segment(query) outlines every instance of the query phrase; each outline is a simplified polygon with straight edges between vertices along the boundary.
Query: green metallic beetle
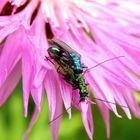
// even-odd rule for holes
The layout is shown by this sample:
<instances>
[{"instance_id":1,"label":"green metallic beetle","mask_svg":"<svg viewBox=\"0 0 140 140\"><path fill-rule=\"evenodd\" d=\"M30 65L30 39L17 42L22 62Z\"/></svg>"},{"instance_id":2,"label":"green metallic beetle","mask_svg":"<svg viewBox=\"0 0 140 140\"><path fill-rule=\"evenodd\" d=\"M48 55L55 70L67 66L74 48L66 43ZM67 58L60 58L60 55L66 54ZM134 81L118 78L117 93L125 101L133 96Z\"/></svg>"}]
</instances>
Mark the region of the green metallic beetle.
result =
<instances>
[{"instance_id":1,"label":"green metallic beetle","mask_svg":"<svg viewBox=\"0 0 140 140\"><path fill-rule=\"evenodd\" d=\"M83 69L87 67L82 64L81 63L81 58L80 54L79 54L74 50L68 46L68 45L61 41L56 39L51 39L50 41L49 39L49 44L50 48L48 49L48 53L51 59L53 59L53 62L56 66L57 64L57 70L60 74L64 76L65 81L72 85L72 86L74 90L79 89L80 99L80 101L84 101L86 99L84 98L88 96L87 84L85 82L85 78L83 74Z\"/></svg>"}]
</instances>

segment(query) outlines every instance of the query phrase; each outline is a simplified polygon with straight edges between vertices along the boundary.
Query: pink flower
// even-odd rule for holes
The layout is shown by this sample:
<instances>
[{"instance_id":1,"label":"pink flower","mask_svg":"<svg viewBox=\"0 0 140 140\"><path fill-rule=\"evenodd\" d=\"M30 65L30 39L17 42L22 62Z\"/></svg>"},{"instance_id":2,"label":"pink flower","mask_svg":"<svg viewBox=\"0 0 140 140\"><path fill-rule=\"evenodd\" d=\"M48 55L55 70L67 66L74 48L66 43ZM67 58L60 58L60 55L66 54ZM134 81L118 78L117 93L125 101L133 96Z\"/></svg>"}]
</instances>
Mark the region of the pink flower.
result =
<instances>
[{"instance_id":1,"label":"pink flower","mask_svg":"<svg viewBox=\"0 0 140 140\"><path fill-rule=\"evenodd\" d=\"M45 60L45 56L48 56L47 49L49 48L47 39L52 35L56 38L65 42L78 52L82 56L80 61L90 68L105 60L118 56L124 56L124 58L116 59L107 62L85 73L86 80L92 88L94 96L99 99L95 100L101 112L106 125L107 133L108 137L110 132L109 123L109 110L113 111L116 115L116 116L121 118L117 111L115 103L119 105L124 111L129 119L131 118L130 109L136 117L140 118L140 109L133 95L134 91L140 90L140 56L140 16L139 12L140 8L140 2L137 0L82 0L30 0L1 0L0 5L0 10L1 14L0 19L0 96L0 105L2 106L14 89L22 77L23 90L24 112L25 117L27 116L27 112L29 96L32 96L36 106L35 111L28 129L25 134L25 139L36 120L40 110L44 90L44 88L47 94L50 112L50 120L53 120L62 113L62 104L63 102L68 114L71 119L71 109L67 109L73 104L80 110L86 131L90 139L92 139L93 131L93 121L91 109L91 105L87 101L77 104L79 99L79 95L78 91L74 91L71 86L59 75L55 68L50 62ZM53 140L57 140L58 131L60 124L60 117L51 123L52 135Z\"/></svg>"}]
</instances>

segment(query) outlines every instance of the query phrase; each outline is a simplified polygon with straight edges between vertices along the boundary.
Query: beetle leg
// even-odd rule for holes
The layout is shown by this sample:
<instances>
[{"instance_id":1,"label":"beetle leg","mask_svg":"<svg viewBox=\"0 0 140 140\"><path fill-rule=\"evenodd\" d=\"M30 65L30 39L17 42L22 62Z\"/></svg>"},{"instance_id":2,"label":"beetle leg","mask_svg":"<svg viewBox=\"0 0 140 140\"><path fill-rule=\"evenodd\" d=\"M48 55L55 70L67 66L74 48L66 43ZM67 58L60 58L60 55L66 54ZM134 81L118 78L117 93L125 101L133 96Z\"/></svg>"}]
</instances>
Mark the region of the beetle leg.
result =
<instances>
[{"instance_id":1,"label":"beetle leg","mask_svg":"<svg viewBox=\"0 0 140 140\"><path fill-rule=\"evenodd\" d=\"M89 68L83 64L81 64L81 67L84 68Z\"/></svg>"},{"instance_id":2,"label":"beetle leg","mask_svg":"<svg viewBox=\"0 0 140 140\"><path fill-rule=\"evenodd\" d=\"M50 62L55 65L53 61L51 61L51 59L49 57L45 56L45 60L46 60Z\"/></svg>"}]
</instances>

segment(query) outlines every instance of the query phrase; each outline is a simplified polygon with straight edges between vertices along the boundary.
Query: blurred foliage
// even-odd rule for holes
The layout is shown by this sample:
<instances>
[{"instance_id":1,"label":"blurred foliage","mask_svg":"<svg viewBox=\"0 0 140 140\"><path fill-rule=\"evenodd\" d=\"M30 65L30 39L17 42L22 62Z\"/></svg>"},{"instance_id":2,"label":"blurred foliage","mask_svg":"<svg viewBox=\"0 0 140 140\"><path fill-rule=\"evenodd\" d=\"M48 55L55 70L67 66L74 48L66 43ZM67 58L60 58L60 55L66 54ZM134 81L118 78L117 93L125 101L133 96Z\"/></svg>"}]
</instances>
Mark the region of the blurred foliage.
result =
<instances>
[{"instance_id":1,"label":"blurred foliage","mask_svg":"<svg viewBox=\"0 0 140 140\"><path fill-rule=\"evenodd\" d=\"M135 97L140 104L140 91L138 91L134 93Z\"/></svg>"},{"instance_id":2,"label":"blurred foliage","mask_svg":"<svg viewBox=\"0 0 140 140\"><path fill-rule=\"evenodd\" d=\"M0 108L0 140L20 140L22 137L29 123L31 115L32 115L34 106L32 99L30 99L29 108L29 116L26 118L24 118L23 110L22 91L21 84L20 84L9 98L5 104ZM111 132L110 140L139 140L140 138L140 132L139 134L140 126L140 120L136 118L133 115L132 120L128 120L127 118L121 109L118 109L119 113L124 117L121 119L117 118L113 113L110 113ZM79 140L77 139L85 140L89 140L82 123L80 112L74 108L72 108L72 115L73 115L71 120L69 120L67 114L65 113L62 118L61 129L60 127L59 136L59 140ZM49 120L49 114L46 96L44 94L44 100L42 105L42 109L40 113L39 117L30 134L27 140L51 140L51 135L50 128L48 124ZM94 106L93 104L94 127L94 140L107 140L106 135L106 131L104 123L99 111L98 110L95 104Z\"/></svg>"}]
</instances>

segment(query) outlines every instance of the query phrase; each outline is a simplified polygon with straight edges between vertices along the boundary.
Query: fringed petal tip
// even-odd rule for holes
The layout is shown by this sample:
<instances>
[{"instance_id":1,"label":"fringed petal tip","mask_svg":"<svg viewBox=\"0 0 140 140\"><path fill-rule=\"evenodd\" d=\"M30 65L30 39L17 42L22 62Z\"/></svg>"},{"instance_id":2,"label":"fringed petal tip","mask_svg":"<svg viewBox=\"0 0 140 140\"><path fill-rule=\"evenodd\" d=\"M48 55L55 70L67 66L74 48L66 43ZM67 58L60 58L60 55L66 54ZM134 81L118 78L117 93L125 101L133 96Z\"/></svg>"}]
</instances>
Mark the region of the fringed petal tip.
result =
<instances>
[{"instance_id":1,"label":"fringed petal tip","mask_svg":"<svg viewBox=\"0 0 140 140\"><path fill-rule=\"evenodd\" d=\"M91 140L93 140L93 120L91 110L89 104L88 104L85 102L81 102L80 105L81 105L82 117L83 123L85 127L85 129L90 139Z\"/></svg>"},{"instance_id":2,"label":"fringed petal tip","mask_svg":"<svg viewBox=\"0 0 140 140\"><path fill-rule=\"evenodd\" d=\"M28 103L24 103L24 117L26 118L28 114Z\"/></svg>"}]
</instances>

